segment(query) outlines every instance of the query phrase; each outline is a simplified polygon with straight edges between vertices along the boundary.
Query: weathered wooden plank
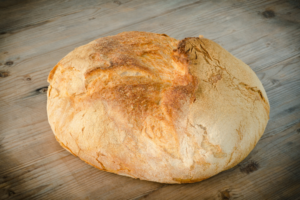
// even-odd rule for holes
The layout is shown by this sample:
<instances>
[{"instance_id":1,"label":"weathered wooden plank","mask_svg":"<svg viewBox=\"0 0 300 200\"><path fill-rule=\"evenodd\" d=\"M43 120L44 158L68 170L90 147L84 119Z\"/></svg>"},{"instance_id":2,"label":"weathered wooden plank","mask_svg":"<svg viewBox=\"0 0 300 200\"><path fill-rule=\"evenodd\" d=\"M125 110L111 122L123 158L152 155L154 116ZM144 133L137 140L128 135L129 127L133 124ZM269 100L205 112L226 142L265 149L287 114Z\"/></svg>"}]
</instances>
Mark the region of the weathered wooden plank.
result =
<instances>
[{"instance_id":1,"label":"weathered wooden plank","mask_svg":"<svg viewBox=\"0 0 300 200\"><path fill-rule=\"evenodd\" d=\"M155 183L145 182L128 178L100 171L86 164L78 159L74 159L74 156L65 151L61 151L46 158L47 159L42 159L31 165L10 173L6 173L5 177L6 181L5 184L11 187L18 188L20 190L12 190L17 194L13 196L19 199L30 198L34 197L38 199L44 198L47 199L62 199L66 198L75 199L82 199L91 194L87 194L86 191L92 193L101 194L103 199L113 196L113 198L119 198L123 195L129 197L137 193L151 190L154 187L159 184ZM37 187L32 188L32 184ZM32 189L37 190L32 193Z\"/></svg>"},{"instance_id":2,"label":"weathered wooden plank","mask_svg":"<svg viewBox=\"0 0 300 200\"><path fill-rule=\"evenodd\" d=\"M240 1L236 0L226 1L178 1L131 1L127 0L109 1L37 1L0 1L0 71L10 76L0 78L0 198L27 199L178 199L294 199L300 195L300 158L297 153L300 149L299 144L300 124L300 36L300 17L299 6L296 1ZM50 70L63 56L76 47L97 38L131 30L135 30L165 33L178 39L190 36L203 35L218 42L236 56L250 65L258 75L267 91L271 106L270 121L262 138L248 157L238 166L200 183L181 185L167 185L136 180L100 171L84 163L61 148L55 140L47 122L46 107L46 96L43 89L47 84L46 79Z\"/></svg>"}]
</instances>

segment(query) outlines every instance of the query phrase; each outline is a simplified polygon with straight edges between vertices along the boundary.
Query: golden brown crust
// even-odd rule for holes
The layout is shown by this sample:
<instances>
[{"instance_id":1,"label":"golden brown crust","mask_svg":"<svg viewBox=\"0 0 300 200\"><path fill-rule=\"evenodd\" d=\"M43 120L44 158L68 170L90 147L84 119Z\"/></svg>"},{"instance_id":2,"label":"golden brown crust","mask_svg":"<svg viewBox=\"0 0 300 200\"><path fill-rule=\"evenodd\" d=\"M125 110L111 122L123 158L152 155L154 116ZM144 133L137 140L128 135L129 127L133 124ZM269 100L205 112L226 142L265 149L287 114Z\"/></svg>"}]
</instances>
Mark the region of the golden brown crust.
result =
<instances>
[{"instance_id":1,"label":"golden brown crust","mask_svg":"<svg viewBox=\"0 0 300 200\"><path fill-rule=\"evenodd\" d=\"M57 139L63 147L86 162L102 170L145 180L169 183L183 183L200 181L232 167L238 163L248 155L263 133L267 123L269 114L269 103L265 92L260 82L253 71L245 64L234 57L217 44L207 39L201 38L189 38L179 41L164 34L160 34L140 32L126 32L117 35L98 39L86 45L77 48L61 60L50 73L48 79L49 85L47 110L50 125Z\"/></svg>"}]
</instances>

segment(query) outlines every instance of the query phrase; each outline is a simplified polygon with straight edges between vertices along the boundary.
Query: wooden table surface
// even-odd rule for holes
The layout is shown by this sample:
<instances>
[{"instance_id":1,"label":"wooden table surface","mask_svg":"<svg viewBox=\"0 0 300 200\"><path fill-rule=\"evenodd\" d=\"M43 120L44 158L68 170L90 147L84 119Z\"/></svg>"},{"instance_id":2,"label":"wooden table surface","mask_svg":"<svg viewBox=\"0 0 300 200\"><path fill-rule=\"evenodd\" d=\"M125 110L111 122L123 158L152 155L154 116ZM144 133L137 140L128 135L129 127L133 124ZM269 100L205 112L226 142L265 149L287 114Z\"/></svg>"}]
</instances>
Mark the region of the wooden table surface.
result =
<instances>
[{"instance_id":1,"label":"wooden table surface","mask_svg":"<svg viewBox=\"0 0 300 200\"><path fill-rule=\"evenodd\" d=\"M180 199L300 199L300 4L299 0L274 1L256 0L247 1L243 0L212 1L186 0L157 0L153 1L139 0L86 1L74 0L21 0L0 0L0 199ZM182 39L186 37L202 35L217 42L234 55L249 65L256 73L265 87L271 106L270 120L265 132L255 148L248 157L237 166L199 183L176 185L171 185L137 180L101 171L86 164L63 149L56 141L47 121L46 106L47 75L55 64L70 51L97 38L133 30L164 33L177 39Z\"/></svg>"}]
</instances>

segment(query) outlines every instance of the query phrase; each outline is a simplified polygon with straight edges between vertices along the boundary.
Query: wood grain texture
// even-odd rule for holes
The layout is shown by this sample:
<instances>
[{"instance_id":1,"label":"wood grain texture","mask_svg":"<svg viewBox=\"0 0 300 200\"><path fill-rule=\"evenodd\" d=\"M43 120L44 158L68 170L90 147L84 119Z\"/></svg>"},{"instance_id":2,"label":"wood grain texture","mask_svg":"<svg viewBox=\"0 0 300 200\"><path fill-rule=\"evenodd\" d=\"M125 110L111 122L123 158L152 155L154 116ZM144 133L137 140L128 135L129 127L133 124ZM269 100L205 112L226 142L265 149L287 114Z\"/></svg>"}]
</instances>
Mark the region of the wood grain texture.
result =
<instances>
[{"instance_id":1,"label":"wood grain texture","mask_svg":"<svg viewBox=\"0 0 300 200\"><path fill-rule=\"evenodd\" d=\"M300 21L300 5L298 0L281 1L257 0L250 1L240 0L214 1L180 0L153 1L131 0L93 1L68 0L64 1L55 0L51 1L37 0L32 1L2 0L0 4L0 199L273 199L296 199L300 197ZM200 183L177 185L169 185L137 180L97 170L62 149L56 141L47 121L46 108L46 99L47 75L55 64L70 51L97 38L133 30L165 33L177 39L182 39L186 37L202 35L217 42L234 55L249 65L257 74L266 89L271 106L270 121L264 134L255 148L245 160L237 166Z\"/></svg>"}]
</instances>

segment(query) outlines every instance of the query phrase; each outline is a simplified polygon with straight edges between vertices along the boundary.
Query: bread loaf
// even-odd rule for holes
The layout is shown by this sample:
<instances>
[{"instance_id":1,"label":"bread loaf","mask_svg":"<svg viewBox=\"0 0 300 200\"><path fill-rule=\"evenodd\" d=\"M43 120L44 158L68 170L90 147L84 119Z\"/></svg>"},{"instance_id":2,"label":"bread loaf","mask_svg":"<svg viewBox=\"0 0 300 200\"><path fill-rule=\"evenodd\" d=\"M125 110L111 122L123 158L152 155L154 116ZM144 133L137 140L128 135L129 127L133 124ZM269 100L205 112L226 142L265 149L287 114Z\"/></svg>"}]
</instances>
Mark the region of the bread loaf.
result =
<instances>
[{"instance_id":1,"label":"bread loaf","mask_svg":"<svg viewBox=\"0 0 300 200\"><path fill-rule=\"evenodd\" d=\"M141 32L125 32L117 35L101 38L77 48L64 57L51 71L48 78L49 85L47 107L49 122L57 140L65 149L89 164L101 170L144 180L166 183L191 183L206 179L238 164L250 153L262 135L268 122L270 108L266 93L261 83L251 68L228 52L219 45L209 39L194 37L179 41L164 34Z\"/></svg>"}]
</instances>

